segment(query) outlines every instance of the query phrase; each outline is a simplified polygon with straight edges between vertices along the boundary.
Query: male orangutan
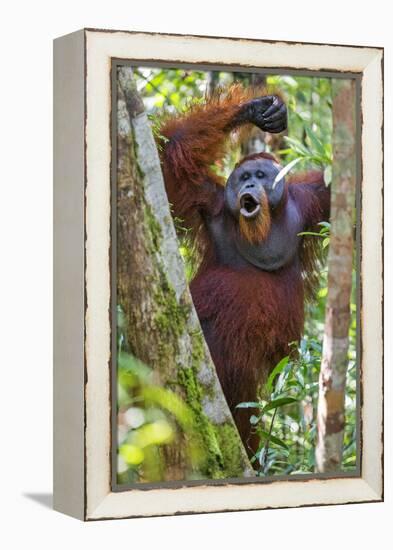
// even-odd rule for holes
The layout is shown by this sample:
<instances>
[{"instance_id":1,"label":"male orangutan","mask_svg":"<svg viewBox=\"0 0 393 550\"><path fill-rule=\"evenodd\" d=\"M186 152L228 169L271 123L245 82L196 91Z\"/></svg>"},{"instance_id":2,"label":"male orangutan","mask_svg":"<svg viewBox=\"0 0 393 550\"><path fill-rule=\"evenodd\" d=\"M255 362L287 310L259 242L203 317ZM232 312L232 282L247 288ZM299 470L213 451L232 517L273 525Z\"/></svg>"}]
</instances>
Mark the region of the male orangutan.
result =
<instances>
[{"instance_id":1,"label":"male orangutan","mask_svg":"<svg viewBox=\"0 0 393 550\"><path fill-rule=\"evenodd\" d=\"M255 154L242 159L235 167L226 183L211 168L224 155L226 139L231 132L246 124L254 124L266 132L277 133L287 128L287 114L285 104L276 96L254 97L242 87L235 85L228 90L191 107L187 113L167 119L160 131L164 137L161 155L167 194L175 216L181 219L199 245L202 256L200 267L190 286L193 299L224 393L243 440L247 446L250 430L249 411L234 408L241 402L256 400L258 388L278 361L289 352L288 344L301 338L304 320L304 301L315 281L315 264L317 252L312 239L299 236L301 232L312 230L329 216L329 194L320 172L312 172L288 181L278 176L282 168L272 155L265 153Z\"/></svg>"}]
</instances>

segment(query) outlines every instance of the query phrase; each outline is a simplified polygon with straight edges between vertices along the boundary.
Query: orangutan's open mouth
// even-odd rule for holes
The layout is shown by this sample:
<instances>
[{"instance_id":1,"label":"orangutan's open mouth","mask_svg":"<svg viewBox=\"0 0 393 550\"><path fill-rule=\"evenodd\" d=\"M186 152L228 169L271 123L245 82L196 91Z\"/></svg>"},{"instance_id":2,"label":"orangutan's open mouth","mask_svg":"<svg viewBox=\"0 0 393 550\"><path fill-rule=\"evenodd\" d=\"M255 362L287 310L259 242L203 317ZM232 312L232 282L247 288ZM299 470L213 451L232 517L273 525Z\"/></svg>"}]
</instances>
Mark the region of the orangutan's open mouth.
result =
<instances>
[{"instance_id":1,"label":"orangutan's open mouth","mask_svg":"<svg viewBox=\"0 0 393 550\"><path fill-rule=\"evenodd\" d=\"M249 193L244 193L240 198L240 212L243 216L247 218L251 218L255 217L258 213L260 209L260 205L258 201Z\"/></svg>"}]
</instances>

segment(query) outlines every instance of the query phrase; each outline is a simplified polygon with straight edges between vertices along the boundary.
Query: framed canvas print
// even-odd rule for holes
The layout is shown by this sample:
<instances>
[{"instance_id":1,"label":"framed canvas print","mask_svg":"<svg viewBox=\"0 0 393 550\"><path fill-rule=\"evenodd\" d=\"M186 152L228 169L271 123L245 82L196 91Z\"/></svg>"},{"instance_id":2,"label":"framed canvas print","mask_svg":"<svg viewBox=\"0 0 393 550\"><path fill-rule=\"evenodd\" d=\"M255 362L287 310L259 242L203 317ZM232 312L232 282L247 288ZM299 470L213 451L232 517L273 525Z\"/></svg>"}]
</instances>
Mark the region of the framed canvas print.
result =
<instances>
[{"instance_id":1,"label":"framed canvas print","mask_svg":"<svg viewBox=\"0 0 393 550\"><path fill-rule=\"evenodd\" d=\"M383 336L382 324L383 92L383 50L378 48L83 29L54 41L55 330L54 343L54 505L57 510L85 520L381 501L383 497Z\"/></svg>"}]
</instances>

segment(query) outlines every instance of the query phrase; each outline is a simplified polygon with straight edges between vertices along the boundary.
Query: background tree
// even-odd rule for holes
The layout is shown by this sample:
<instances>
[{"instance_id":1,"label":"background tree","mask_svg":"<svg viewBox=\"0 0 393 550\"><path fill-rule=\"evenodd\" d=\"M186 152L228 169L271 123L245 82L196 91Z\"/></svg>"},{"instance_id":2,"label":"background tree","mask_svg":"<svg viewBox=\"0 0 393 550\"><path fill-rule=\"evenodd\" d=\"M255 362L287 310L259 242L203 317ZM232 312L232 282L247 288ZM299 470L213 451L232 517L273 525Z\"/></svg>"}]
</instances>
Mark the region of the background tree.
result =
<instances>
[{"instance_id":1,"label":"background tree","mask_svg":"<svg viewBox=\"0 0 393 550\"><path fill-rule=\"evenodd\" d=\"M319 386L318 421L318 442L316 450L317 471L322 472L341 470L345 421L345 399L346 377L348 364L349 332L351 317L350 305L352 280L353 250L353 222L354 218L356 162L355 149L355 80L332 79L333 97L333 165L331 191L331 220L330 243L328 262L328 289L322 359Z\"/></svg>"}]
</instances>

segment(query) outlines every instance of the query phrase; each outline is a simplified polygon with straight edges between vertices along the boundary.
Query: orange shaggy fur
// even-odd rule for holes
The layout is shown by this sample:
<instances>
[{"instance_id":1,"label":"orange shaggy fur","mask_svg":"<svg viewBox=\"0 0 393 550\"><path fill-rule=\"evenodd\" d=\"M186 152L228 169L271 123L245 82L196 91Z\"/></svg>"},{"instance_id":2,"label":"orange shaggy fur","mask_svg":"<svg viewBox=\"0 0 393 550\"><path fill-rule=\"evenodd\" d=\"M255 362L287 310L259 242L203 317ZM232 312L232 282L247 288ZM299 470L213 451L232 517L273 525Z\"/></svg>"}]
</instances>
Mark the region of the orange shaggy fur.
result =
<instances>
[{"instance_id":1,"label":"orange shaggy fur","mask_svg":"<svg viewBox=\"0 0 393 550\"><path fill-rule=\"evenodd\" d=\"M245 218L244 216L240 216L239 223L239 229L242 236L249 242L253 244L257 244L265 240L269 232L271 222L269 205L266 193L264 193L261 202L261 208L256 218L252 219Z\"/></svg>"}]
</instances>

